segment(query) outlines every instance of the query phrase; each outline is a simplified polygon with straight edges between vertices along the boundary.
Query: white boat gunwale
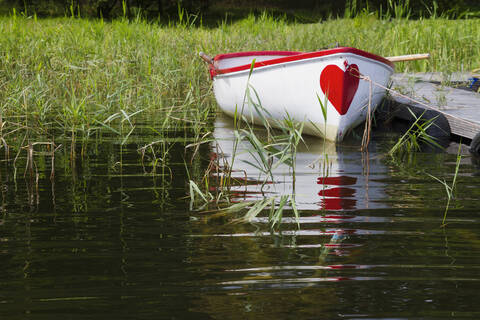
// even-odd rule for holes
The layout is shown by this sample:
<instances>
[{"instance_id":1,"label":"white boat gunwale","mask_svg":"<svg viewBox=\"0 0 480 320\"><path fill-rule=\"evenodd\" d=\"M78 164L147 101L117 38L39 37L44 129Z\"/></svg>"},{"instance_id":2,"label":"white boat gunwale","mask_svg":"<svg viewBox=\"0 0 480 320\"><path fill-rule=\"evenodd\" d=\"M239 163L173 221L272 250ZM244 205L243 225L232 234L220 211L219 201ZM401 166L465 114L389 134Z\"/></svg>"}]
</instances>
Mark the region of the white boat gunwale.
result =
<instances>
[{"instance_id":1,"label":"white boat gunwale","mask_svg":"<svg viewBox=\"0 0 480 320\"><path fill-rule=\"evenodd\" d=\"M302 59L285 62L270 64L254 67L255 72L259 72L263 70L268 70L272 68L293 65L300 63L316 61L316 60L331 59L337 58L342 59L348 59L348 57L354 57L358 59L381 65L382 66L390 68L392 73L394 72L394 68L389 65L385 65L385 63L362 56L359 56L353 53L337 53L326 56L322 56ZM218 73L213 77L218 78L229 77L235 75L239 75L250 72L251 64L248 64L248 69L243 69L244 65L241 66L243 70L235 71L231 71L227 73ZM219 70L225 70L224 68ZM233 69L232 67L228 69Z\"/></svg>"},{"instance_id":2,"label":"white boat gunwale","mask_svg":"<svg viewBox=\"0 0 480 320\"><path fill-rule=\"evenodd\" d=\"M262 61L254 62L253 69L269 66L281 65L289 63L309 60L322 57L330 57L345 54L352 54L361 57L367 58L373 62L378 62L389 67L394 71L394 63L385 58L359 49L348 47L340 47L338 48L330 49L305 53L293 51L250 51L221 54L215 56L213 65L210 65L210 74L212 79L217 76L228 75L242 71L249 71L251 67L251 63L233 67L220 69L216 68L215 64L222 60L243 57L254 56L283 56L281 57Z\"/></svg>"}]
</instances>

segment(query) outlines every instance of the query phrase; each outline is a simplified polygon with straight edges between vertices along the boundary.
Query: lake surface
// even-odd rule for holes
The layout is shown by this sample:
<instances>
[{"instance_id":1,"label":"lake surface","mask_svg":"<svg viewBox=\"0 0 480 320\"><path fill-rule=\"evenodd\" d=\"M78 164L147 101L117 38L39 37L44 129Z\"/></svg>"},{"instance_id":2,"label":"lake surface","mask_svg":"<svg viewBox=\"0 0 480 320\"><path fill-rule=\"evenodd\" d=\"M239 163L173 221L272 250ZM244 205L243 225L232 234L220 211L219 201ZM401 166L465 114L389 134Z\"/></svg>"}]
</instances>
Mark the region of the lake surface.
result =
<instances>
[{"instance_id":1,"label":"lake surface","mask_svg":"<svg viewBox=\"0 0 480 320\"><path fill-rule=\"evenodd\" d=\"M394 141L388 132L375 134L367 155L359 152L359 142L353 140L337 146L306 138L307 146L299 146L295 184L288 168L280 166L274 170L274 182L261 187L258 170L244 162L252 160L246 144L240 144L234 167L247 183L234 186L231 200L237 203L290 194L295 189L297 206L300 212L299 229L289 206L285 209L283 222L278 230L270 231L266 211L248 223L231 223L242 215L221 213L201 208L198 199L192 204L188 196L190 179L200 182L213 158L231 159L233 132L227 119L218 118L212 135L218 141L200 145L197 154L171 133L167 140L168 155L163 156L161 143L146 151L143 160L139 148L160 138L156 135L132 137L125 146L112 136L77 148L76 162L69 163L68 150L57 151L55 177L51 180L50 155L35 155L37 175L25 174L25 153L21 154L16 173L13 162L1 161L0 266L0 319L297 319L403 319L480 318L480 170L464 146L454 200L448 212L447 227L441 227L447 199L444 186L433 179L427 173L451 183L455 171L457 144L452 142L445 152L419 153L412 159L396 162L384 155Z\"/></svg>"}]
</instances>

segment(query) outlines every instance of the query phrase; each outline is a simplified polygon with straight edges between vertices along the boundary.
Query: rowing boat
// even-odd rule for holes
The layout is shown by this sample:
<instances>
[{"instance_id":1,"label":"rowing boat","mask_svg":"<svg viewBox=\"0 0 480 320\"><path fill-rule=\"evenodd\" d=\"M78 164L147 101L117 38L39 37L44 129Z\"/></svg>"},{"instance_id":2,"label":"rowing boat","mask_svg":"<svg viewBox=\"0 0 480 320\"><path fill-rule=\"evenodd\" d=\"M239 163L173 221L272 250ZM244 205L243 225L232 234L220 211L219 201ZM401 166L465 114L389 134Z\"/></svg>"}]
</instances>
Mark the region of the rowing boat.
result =
<instances>
[{"instance_id":1,"label":"rowing boat","mask_svg":"<svg viewBox=\"0 0 480 320\"><path fill-rule=\"evenodd\" d=\"M203 53L199 54L209 63L209 70L213 85L214 94L219 107L225 113L231 116L237 115L259 125L266 118L274 128L287 116L296 122L304 124L303 133L322 137L332 141L342 141L349 131L364 121L369 112L373 112L385 95L385 89L394 70L393 61L349 46L307 53L290 51L261 51L220 54L211 59Z\"/></svg>"}]
</instances>

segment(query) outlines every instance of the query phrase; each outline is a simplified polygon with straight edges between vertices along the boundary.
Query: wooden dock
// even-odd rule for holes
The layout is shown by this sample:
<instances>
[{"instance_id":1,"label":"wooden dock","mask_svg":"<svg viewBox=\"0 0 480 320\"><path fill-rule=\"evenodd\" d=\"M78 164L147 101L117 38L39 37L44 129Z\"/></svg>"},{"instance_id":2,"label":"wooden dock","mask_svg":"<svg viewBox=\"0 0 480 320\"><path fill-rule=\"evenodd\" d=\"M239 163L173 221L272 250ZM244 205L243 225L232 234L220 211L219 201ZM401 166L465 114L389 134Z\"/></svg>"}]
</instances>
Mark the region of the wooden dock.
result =
<instances>
[{"instance_id":1,"label":"wooden dock","mask_svg":"<svg viewBox=\"0 0 480 320\"><path fill-rule=\"evenodd\" d=\"M392 88L395 92L399 92L402 96L392 93L387 97L384 112L388 112L391 116L406 120L412 120L412 116L408 109L409 108L418 116L427 110L426 114L428 119L437 116L440 126L449 130L451 134L472 140L472 145L476 140L480 141L480 93L475 92L467 89L468 79L472 76L467 73L457 73L449 75L447 79L440 73L420 73L416 74L396 74L392 76L393 83Z\"/></svg>"}]
</instances>

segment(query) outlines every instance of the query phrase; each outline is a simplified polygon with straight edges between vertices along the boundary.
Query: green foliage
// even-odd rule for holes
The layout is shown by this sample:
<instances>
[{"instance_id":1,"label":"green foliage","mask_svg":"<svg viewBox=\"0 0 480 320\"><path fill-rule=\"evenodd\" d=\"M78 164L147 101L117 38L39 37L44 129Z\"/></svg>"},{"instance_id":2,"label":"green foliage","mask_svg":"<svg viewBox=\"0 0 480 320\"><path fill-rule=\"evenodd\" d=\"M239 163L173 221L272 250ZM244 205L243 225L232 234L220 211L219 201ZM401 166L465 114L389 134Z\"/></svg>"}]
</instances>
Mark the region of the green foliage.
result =
<instances>
[{"instance_id":1,"label":"green foliage","mask_svg":"<svg viewBox=\"0 0 480 320\"><path fill-rule=\"evenodd\" d=\"M331 1L306 0L294 2L286 0L242 1L216 0L66 0L51 0L47 1L33 0L0 0L0 7L4 9L0 14L6 14L15 10L27 16L37 15L43 17L48 16L95 17L107 19L125 17L134 19L140 15L150 18L173 21L181 18L179 7L186 13L192 13L199 17L205 17L212 24L228 15L235 19L241 19L253 12L259 13L268 10L270 14L281 17L287 16L293 21L307 21L311 22L330 17L354 18L360 15L376 13L383 18L428 18L435 17L468 18L479 15L480 5L477 0L426 0L420 1L398 0L353 0Z\"/></svg>"},{"instance_id":2,"label":"green foliage","mask_svg":"<svg viewBox=\"0 0 480 320\"><path fill-rule=\"evenodd\" d=\"M435 121L436 117L426 120L421 117L426 113L424 112L421 116L417 116L408 108L409 111L415 120L407 131L402 135L394 146L389 150L389 155L394 157L398 156L402 157L406 155L411 155L411 154L421 150L422 144L428 144L428 145L442 149L442 147L436 142L434 137L430 136L427 131L432 125L435 125Z\"/></svg>"},{"instance_id":3,"label":"green foliage","mask_svg":"<svg viewBox=\"0 0 480 320\"><path fill-rule=\"evenodd\" d=\"M458 152L457 153L455 170L453 178L451 185L450 185L445 181L447 180L442 180L432 175L427 173L429 176L444 186L447 197L447 202L446 204L442 222L442 226L443 226L447 225L445 224L447 216L451 201L454 197L455 187L456 189L457 178L462 157L460 153L461 151L461 144L459 144Z\"/></svg>"},{"instance_id":4,"label":"green foliage","mask_svg":"<svg viewBox=\"0 0 480 320\"><path fill-rule=\"evenodd\" d=\"M124 139L142 118L148 117L159 122L158 128L166 130L182 128L186 125L198 131L199 136L205 131L205 123L214 113L213 97L204 94L210 87L202 62L195 59L191 47L200 46L192 37L182 37L189 33L181 28L164 29L143 22L131 23L124 20L106 24L103 20L92 21L66 18L35 21L24 17L0 18L0 30L5 36L1 37L0 82L0 111L6 122L3 132L23 131L27 128L40 139L45 140L68 138L88 139L105 128ZM177 39L169 42L170 35L176 35ZM22 123L12 119L23 119Z\"/></svg>"},{"instance_id":5,"label":"green foliage","mask_svg":"<svg viewBox=\"0 0 480 320\"><path fill-rule=\"evenodd\" d=\"M478 19L453 21L441 18L418 21L398 19L387 22L372 16L362 16L352 19L333 19L323 23L291 25L263 14L260 18L253 16L232 24L223 24L215 29L195 28L187 23L163 27L140 20L136 22L121 20L111 22L65 18L40 20L15 15L0 19L1 46L0 59L0 110L6 122L4 132L34 128L31 132L50 140L53 135L70 137L74 132L77 139L87 139L107 125L114 132L122 132L121 126L128 123L121 117L110 118L115 114L128 114L130 129L143 117L157 119L159 129L173 129L192 125L199 138L205 133L204 123L214 115L215 105L213 97L209 92L210 84L204 64L196 56L198 51L217 53L247 50L284 50L311 51L337 42L387 56L416 52L431 52L432 60L396 65L398 71L445 71L468 70L480 66L480 25ZM250 99L256 99L253 90Z\"/></svg>"},{"instance_id":6,"label":"green foliage","mask_svg":"<svg viewBox=\"0 0 480 320\"><path fill-rule=\"evenodd\" d=\"M208 124L215 115L215 104L207 71L202 61L196 57L198 52L218 53L248 50L280 50L313 51L337 42L387 56L416 52L431 52L432 60L397 65L397 71L451 71L479 67L480 47L479 21L474 19L455 21L439 18L416 21L404 19L381 20L375 15L362 14L350 19L331 19L322 23L306 24L290 24L284 19L273 18L267 14L249 17L233 23L223 23L216 28L197 27L184 17L181 23L164 26L142 20L90 20L67 17L54 19L37 19L17 13L0 19L0 115L3 122L1 134L2 143L20 151L31 141L71 142L72 150L76 141L85 141L105 132L117 136L119 145L125 144L146 117L160 133L175 130L194 132L196 146L208 137ZM270 139L267 144L256 143L248 127L238 128L243 139L249 139L260 164L268 176L269 166L279 164L294 165L297 144L301 143L301 127L286 116L279 135ZM246 98L260 105L255 90L250 90ZM294 206L293 198L288 201Z\"/></svg>"},{"instance_id":7,"label":"green foliage","mask_svg":"<svg viewBox=\"0 0 480 320\"><path fill-rule=\"evenodd\" d=\"M304 142L302 137L303 123L296 123L287 112L283 120L275 120L262 105L257 92L248 82L252 74L255 61L253 59L247 81L244 103L240 108L240 113L236 112L234 119L234 133L235 137L231 163L223 172L227 177L224 181L228 184L234 180L231 176L238 146L243 140L251 146L247 150L252 160L241 160L250 166L258 170L264 178L261 188L262 191L268 179L275 184L273 170L281 165L287 165L291 170L293 182L293 191L291 195L267 197L250 203L246 206L234 204L219 211L226 212L235 212L249 209L239 221L250 221L266 209L270 208L268 219L272 229L280 225L283 215L283 210L286 204L290 203L299 227L299 214L295 204L295 179L297 147L300 142ZM190 206L194 207L196 193L204 200L200 206L197 201L197 207L203 208L209 204L222 202L230 203L229 185L227 186L227 192L222 192L217 198L209 192L208 176L208 168L203 177L206 191L202 192L195 182L190 179ZM256 123L263 125L268 135L267 139L259 138L257 129L250 124L255 118ZM272 122L275 122L275 127L281 130L279 134L272 134ZM223 189L223 184L216 187ZM247 105L251 115L246 111ZM244 122L239 122L240 118Z\"/></svg>"},{"instance_id":8,"label":"green foliage","mask_svg":"<svg viewBox=\"0 0 480 320\"><path fill-rule=\"evenodd\" d=\"M246 221L250 221L259 214L267 207L270 207L269 218L269 222L272 228L279 225L282 219L284 206L288 203L290 203L299 227L299 214L295 204L295 189L296 157L298 144L304 141L302 137L303 123L297 123L286 113L285 117L282 121L274 120L265 108L264 109L254 88L247 85L246 95L247 99L245 102L255 111L255 115L249 115L262 123L268 134L267 140L258 137L255 129L249 123L249 116L242 115L245 125L243 129L236 125L235 136L236 136L235 147L242 141L247 141L251 147L248 151L251 157L255 162L248 160L242 160L247 164L255 168L264 175L263 188L268 178L272 182L274 182L273 170L283 164L290 167L293 181L293 193L290 195L285 195L280 197L278 205L276 204L277 196L267 197L254 203L241 220ZM280 129L280 134L275 135L271 133L271 122L276 122L275 128ZM235 156L236 148L234 148L233 159ZM253 91L255 99L251 97Z\"/></svg>"},{"instance_id":9,"label":"green foliage","mask_svg":"<svg viewBox=\"0 0 480 320\"><path fill-rule=\"evenodd\" d=\"M415 21L403 19L380 20L374 15L360 15L352 19L335 19L313 24L289 24L283 19L276 19L266 14L259 17L252 15L238 22L221 24L216 28L197 28L188 23L173 24L167 27L141 20L133 21L122 19L111 22L73 18L33 19L20 14L0 18L0 89L0 112L3 120L2 137L7 145L22 146L16 137L24 136L37 141L77 141L85 141L105 131L118 136L119 143L125 144L146 117L154 122L157 130L193 130L197 144L209 131L207 125L215 115L215 102L210 90L211 84L203 62L196 57L197 52L219 53L247 50L280 50L311 51L337 42L387 56L416 52L431 52L432 60L396 65L398 71L451 71L472 69L480 65L480 44L479 21L474 19L454 21L440 18ZM245 98L256 102L258 96L253 89ZM285 140L282 146L296 144ZM276 154L272 148L280 148L272 145L269 152ZM279 157L289 158L286 152Z\"/></svg>"}]
</instances>

